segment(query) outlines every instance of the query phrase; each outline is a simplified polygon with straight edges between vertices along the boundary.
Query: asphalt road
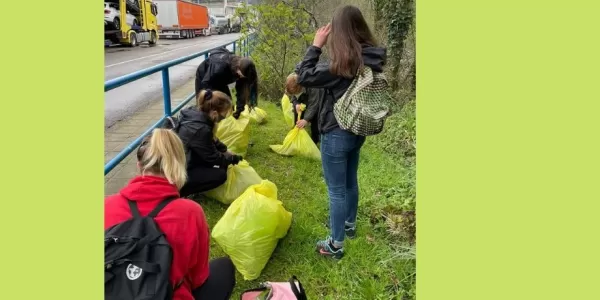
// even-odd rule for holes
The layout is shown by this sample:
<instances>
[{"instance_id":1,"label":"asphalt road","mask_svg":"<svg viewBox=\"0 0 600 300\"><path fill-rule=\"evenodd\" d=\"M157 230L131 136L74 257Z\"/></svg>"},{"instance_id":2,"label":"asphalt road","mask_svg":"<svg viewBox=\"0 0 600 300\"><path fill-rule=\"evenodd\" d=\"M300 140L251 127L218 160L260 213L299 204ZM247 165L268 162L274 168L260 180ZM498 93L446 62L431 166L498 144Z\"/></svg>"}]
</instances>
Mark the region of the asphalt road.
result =
<instances>
[{"instance_id":1,"label":"asphalt road","mask_svg":"<svg viewBox=\"0 0 600 300\"><path fill-rule=\"evenodd\" d=\"M160 40L156 46L151 47L145 44L134 48L120 47L105 48L105 80L111 79L178 58L219 46L237 39L240 34L228 34L224 35L217 35L186 40ZM116 122L123 119L149 104L162 95L162 74L158 72L105 93L105 129L111 126ZM181 64L177 66L169 68L170 84L172 90L194 78L197 66L205 59L202 55L201 57Z\"/></svg>"}]
</instances>

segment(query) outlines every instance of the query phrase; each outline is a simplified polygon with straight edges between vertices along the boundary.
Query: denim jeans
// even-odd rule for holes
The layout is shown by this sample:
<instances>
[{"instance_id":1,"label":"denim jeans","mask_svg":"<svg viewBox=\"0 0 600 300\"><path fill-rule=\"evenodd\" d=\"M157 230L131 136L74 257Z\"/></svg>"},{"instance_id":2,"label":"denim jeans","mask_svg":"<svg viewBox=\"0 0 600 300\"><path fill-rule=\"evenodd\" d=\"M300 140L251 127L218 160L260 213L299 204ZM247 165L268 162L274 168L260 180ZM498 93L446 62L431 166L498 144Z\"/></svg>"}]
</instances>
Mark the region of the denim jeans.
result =
<instances>
[{"instance_id":1,"label":"denim jeans","mask_svg":"<svg viewBox=\"0 0 600 300\"><path fill-rule=\"evenodd\" d=\"M365 137L359 136L347 131L340 129L336 129L321 136L321 153L323 169L325 180L328 190L329 198L330 222L331 236L335 247L342 247L345 236L345 225L352 227L355 226L359 197L357 177L360 150L365 141Z\"/></svg>"}]
</instances>

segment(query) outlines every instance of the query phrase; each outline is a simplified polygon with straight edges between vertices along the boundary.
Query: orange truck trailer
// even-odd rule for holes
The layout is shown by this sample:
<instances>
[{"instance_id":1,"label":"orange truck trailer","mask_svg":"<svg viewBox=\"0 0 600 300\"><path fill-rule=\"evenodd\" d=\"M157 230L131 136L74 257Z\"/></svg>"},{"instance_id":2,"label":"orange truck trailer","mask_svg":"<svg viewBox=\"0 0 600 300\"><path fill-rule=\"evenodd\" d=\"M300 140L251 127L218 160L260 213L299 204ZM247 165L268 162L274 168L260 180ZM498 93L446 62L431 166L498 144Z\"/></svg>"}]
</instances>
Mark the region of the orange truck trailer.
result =
<instances>
[{"instance_id":1,"label":"orange truck trailer","mask_svg":"<svg viewBox=\"0 0 600 300\"><path fill-rule=\"evenodd\" d=\"M209 24L209 15L207 7L199 4L178 0L154 0L153 3L157 5L159 12L157 16L158 29L160 38L193 38L200 35L210 35Z\"/></svg>"}]
</instances>

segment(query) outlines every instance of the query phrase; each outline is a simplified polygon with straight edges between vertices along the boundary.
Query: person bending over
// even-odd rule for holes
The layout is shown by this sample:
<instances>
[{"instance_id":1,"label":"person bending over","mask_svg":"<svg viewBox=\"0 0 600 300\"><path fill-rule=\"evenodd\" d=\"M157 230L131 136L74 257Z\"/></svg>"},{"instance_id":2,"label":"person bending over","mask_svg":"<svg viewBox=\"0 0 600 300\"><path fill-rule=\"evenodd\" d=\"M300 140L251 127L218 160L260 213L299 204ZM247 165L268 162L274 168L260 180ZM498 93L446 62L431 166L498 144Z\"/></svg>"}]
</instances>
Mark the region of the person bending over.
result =
<instances>
[{"instance_id":1,"label":"person bending over","mask_svg":"<svg viewBox=\"0 0 600 300\"><path fill-rule=\"evenodd\" d=\"M177 191L186 182L185 155L183 144L175 133L167 129L156 129L144 141L137 150L137 165L140 175L133 178L118 194L109 196L105 200L104 226L105 230L132 218L132 214L128 201L134 201L141 215L146 216L164 200L173 197L177 198L165 206L154 219L174 251L169 278L171 285L175 287L173 299L178 300L209 299L229 299L235 284L235 271L232 261L228 258L220 258L209 261L210 238L208 225L202 207L194 201L182 198Z\"/></svg>"},{"instance_id":2,"label":"person bending over","mask_svg":"<svg viewBox=\"0 0 600 300\"><path fill-rule=\"evenodd\" d=\"M197 68L195 82L195 92L197 97L200 91L205 89L209 89L222 92L231 98L231 94L229 85L235 82L236 96L236 108L233 116L237 119L247 104L251 109L257 105L258 95L258 77L255 64L248 58L239 56L232 53L224 47L215 50L211 52L209 57L202 62Z\"/></svg>"},{"instance_id":3,"label":"person bending over","mask_svg":"<svg viewBox=\"0 0 600 300\"><path fill-rule=\"evenodd\" d=\"M223 184L227 178L227 166L238 163L244 158L229 151L226 146L215 137L216 127L220 121L230 115L232 108L231 98L221 91L203 90L198 94L196 106L182 110L179 120L179 127L177 131L184 144L186 151L188 180L180 191L182 197L211 190Z\"/></svg>"},{"instance_id":4,"label":"person bending over","mask_svg":"<svg viewBox=\"0 0 600 300\"><path fill-rule=\"evenodd\" d=\"M285 86L286 94L290 97L290 101L293 105L294 119L298 128L305 128L308 123L310 123L310 128L311 138L315 144L318 144L320 140L320 134L318 128L318 113L320 100L325 96L325 90L312 88L304 88L297 83L297 74L293 73L287 77ZM306 107L304 111L300 110L303 103ZM300 119L298 119L298 114L300 114Z\"/></svg>"}]
</instances>

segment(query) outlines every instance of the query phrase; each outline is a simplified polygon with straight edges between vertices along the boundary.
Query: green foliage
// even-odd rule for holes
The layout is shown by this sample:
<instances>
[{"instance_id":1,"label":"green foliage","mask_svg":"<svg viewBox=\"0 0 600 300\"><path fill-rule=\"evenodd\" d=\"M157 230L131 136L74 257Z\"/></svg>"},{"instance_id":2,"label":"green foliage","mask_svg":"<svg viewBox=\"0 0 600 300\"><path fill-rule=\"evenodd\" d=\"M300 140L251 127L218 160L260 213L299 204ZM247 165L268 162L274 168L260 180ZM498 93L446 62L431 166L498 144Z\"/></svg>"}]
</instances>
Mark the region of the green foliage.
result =
<instances>
[{"instance_id":1,"label":"green foliage","mask_svg":"<svg viewBox=\"0 0 600 300\"><path fill-rule=\"evenodd\" d=\"M307 47L314 37L314 31L311 25L312 18L301 5L297 7L280 2L273 5L258 5L243 7L238 10L237 14L242 17L242 39L253 34L252 51L251 56L258 68L260 84L260 93L267 99L279 99L283 93L284 79L293 71L296 64L301 61Z\"/></svg>"},{"instance_id":2,"label":"green foliage","mask_svg":"<svg viewBox=\"0 0 600 300\"><path fill-rule=\"evenodd\" d=\"M284 281L294 274L298 275L311 299L415 299L416 266L415 259L415 247L408 244L403 237L411 234L404 231L404 224L412 219L394 206L402 204L410 194L414 194L414 172L383 150L372 138L368 138L361 152L361 160L358 174L360 197L356 239L346 241L346 255L340 262L320 257L315 251L315 242L329 234L325 224L328 217L328 201L327 190L322 175L322 167L320 162L299 157L285 157L272 152L269 145L279 144L288 132L281 109L274 104L261 99L261 107L268 113L269 123L251 128L251 140L255 143L248 151L247 160L262 178L270 180L278 186L278 199L282 201L285 208L293 214L292 226L286 236L280 241L269 262L259 278L253 281L245 281L238 272L237 282L232 299L238 299L241 291L255 287L265 281ZM203 198L200 200L211 229L221 217L227 207L216 201ZM220 257L225 255L215 241L211 240L211 258Z\"/></svg>"},{"instance_id":3,"label":"green foliage","mask_svg":"<svg viewBox=\"0 0 600 300\"><path fill-rule=\"evenodd\" d=\"M399 76L402 58L405 53L405 42L410 33L410 29L414 27L415 13L415 0L373 0L375 15L377 21L376 25L378 29L382 29L386 31L387 46L388 50L388 55L390 59L390 77L393 89L397 89L399 85ZM414 76L414 69L411 65L408 76ZM414 83L411 88L414 89ZM412 59L414 59L414 53Z\"/></svg>"},{"instance_id":4,"label":"green foliage","mask_svg":"<svg viewBox=\"0 0 600 300\"><path fill-rule=\"evenodd\" d=\"M416 153L416 100L409 100L402 108L398 107L396 112L387 119L384 131L373 139L387 152L403 157L406 164L413 164Z\"/></svg>"}]
</instances>

